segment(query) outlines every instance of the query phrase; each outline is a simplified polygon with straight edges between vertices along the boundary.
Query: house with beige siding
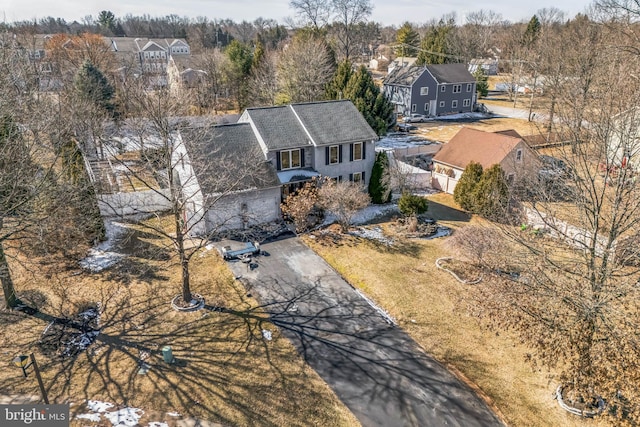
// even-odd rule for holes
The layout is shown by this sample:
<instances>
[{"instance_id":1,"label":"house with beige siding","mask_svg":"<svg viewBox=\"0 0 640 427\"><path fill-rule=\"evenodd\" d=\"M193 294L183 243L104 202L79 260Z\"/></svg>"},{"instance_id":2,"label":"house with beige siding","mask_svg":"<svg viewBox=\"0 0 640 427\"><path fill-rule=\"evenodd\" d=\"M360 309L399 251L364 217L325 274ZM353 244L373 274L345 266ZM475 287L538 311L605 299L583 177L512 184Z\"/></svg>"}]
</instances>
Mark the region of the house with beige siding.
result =
<instances>
[{"instance_id":1,"label":"house with beige siding","mask_svg":"<svg viewBox=\"0 0 640 427\"><path fill-rule=\"evenodd\" d=\"M540 169L541 164L538 154L532 150L519 134L512 130L496 132L487 132L470 128L464 127L447 143L443 145L439 152L433 157L432 180L432 187L453 194L456 185L467 165L471 162L479 163L485 169L497 164L503 169L508 182L516 183L536 175Z\"/></svg>"}]
</instances>

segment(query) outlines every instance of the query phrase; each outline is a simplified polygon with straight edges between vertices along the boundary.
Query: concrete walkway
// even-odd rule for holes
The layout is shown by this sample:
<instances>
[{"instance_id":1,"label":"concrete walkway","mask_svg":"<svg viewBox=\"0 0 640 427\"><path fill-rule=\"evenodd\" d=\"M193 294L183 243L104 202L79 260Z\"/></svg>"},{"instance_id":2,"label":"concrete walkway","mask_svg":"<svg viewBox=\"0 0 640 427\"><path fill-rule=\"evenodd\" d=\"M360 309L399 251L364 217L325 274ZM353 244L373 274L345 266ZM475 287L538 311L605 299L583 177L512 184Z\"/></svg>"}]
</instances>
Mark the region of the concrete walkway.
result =
<instances>
[{"instance_id":1,"label":"concrete walkway","mask_svg":"<svg viewBox=\"0 0 640 427\"><path fill-rule=\"evenodd\" d=\"M304 358L330 386L364 426L431 426L502 426L501 421L473 391L445 368L423 352L413 340L361 294L354 289L317 255L295 237L261 245L268 255L255 257L251 266L240 262L229 262L234 273L261 302L269 312L272 320L293 343Z\"/></svg>"}]
</instances>

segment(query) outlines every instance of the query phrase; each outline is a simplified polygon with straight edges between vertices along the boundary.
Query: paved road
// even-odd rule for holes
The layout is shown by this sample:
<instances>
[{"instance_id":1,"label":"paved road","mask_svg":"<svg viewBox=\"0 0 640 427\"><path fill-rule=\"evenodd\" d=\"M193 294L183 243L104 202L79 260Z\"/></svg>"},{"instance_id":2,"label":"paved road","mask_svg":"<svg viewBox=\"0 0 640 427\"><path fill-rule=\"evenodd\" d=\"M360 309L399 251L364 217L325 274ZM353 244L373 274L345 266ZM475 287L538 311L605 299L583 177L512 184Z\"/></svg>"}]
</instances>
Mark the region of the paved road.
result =
<instances>
[{"instance_id":1,"label":"paved road","mask_svg":"<svg viewBox=\"0 0 640 427\"><path fill-rule=\"evenodd\" d=\"M428 356L399 328L394 326L318 256L294 237L262 245L268 255L254 258L255 267L251 270L242 262L229 262L233 272L261 302L270 313L272 320L294 344L307 361L331 387L364 426L466 426L499 426L503 425L481 399L447 370Z\"/></svg>"}]
</instances>

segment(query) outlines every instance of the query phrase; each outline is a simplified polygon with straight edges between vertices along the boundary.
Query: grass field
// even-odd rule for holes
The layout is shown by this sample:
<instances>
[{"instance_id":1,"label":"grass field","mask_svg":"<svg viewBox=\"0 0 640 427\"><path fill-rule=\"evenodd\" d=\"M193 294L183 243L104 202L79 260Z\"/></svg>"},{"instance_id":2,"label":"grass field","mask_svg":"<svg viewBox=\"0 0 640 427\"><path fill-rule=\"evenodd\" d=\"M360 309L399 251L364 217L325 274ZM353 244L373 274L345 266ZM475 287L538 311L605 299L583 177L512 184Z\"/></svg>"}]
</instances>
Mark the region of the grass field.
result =
<instances>
[{"instance_id":1,"label":"grass field","mask_svg":"<svg viewBox=\"0 0 640 427\"><path fill-rule=\"evenodd\" d=\"M193 291L203 295L209 307L226 307L223 312L211 309L190 313L178 313L171 308L169 300L179 292L179 268L169 259L168 242L155 235L137 228L124 244L133 253L110 270L95 275L73 269L56 271L49 267L33 263L12 268L19 296L40 311L35 317L17 312L0 311L0 341L7 368L0 372L0 394L40 395L34 377L24 378L18 368L8 369L10 360L18 354L36 353L51 402L73 402L72 413L84 412L84 399L94 399L144 409L146 416L139 422L164 421L172 425L166 414L172 412L234 426L251 425L280 426L354 426L360 424L314 371L307 366L289 342L283 338L239 282L235 281L215 250L204 251L193 259L191 274ZM100 333L87 350L73 356L60 356L60 341L44 339L43 332L54 317L69 317L96 303L100 308ZM170 344L177 361L173 366L162 362L161 348ZM150 368L146 375L137 374L143 360ZM96 425L84 420L75 420L72 425ZM272 332L272 340L263 339L263 329Z\"/></svg>"},{"instance_id":2,"label":"grass field","mask_svg":"<svg viewBox=\"0 0 640 427\"><path fill-rule=\"evenodd\" d=\"M552 372L533 367L524 361L528 351L512 333L488 329L482 322L468 314L467 305L473 303L469 297L473 291L473 286L460 284L450 275L435 267L435 259L452 254L447 247L446 238L433 240L398 240L394 246L388 247L350 236L354 243L337 245L317 239L306 239L307 243L353 284L363 289L368 295L397 319L399 323L424 349L478 388L512 426L565 426L600 425L599 421L581 420L562 411L552 398L557 383ZM429 213L441 223L455 229L481 220L469 216L460 210L449 195L439 194L430 197ZM391 223L380 224L386 230L391 230Z\"/></svg>"}]
</instances>

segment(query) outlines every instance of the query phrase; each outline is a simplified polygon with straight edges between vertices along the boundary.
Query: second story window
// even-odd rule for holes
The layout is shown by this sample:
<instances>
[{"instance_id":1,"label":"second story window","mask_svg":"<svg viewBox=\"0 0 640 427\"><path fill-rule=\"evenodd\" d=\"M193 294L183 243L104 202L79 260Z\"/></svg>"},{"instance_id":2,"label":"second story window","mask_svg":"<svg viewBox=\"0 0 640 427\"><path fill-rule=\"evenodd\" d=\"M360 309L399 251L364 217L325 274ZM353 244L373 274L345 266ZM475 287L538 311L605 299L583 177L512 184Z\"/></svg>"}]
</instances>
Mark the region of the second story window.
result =
<instances>
[{"instance_id":1,"label":"second story window","mask_svg":"<svg viewBox=\"0 0 640 427\"><path fill-rule=\"evenodd\" d=\"M453 85L453 93L460 93L461 91L461 85L459 84L455 84L457 85Z\"/></svg>"},{"instance_id":2,"label":"second story window","mask_svg":"<svg viewBox=\"0 0 640 427\"><path fill-rule=\"evenodd\" d=\"M468 84L467 85L466 91L468 92L471 92L472 90L472 84L470 83Z\"/></svg>"},{"instance_id":3,"label":"second story window","mask_svg":"<svg viewBox=\"0 0 640 427\"><path fill-rule=\"evenodd\" d=\"M446 91L446 87L444 84L440 86L440 88L441 92L445 92Z\"/></svg>"},{"instance_id":4,"label":"second story window","mask_svg":"<svg viewBox=\"0 0 640 427\"><path fill-rule=\"evenodd\" d=\"M428 91L429 87L421 87L420 90L420 94L421 96L425 96L428 95Z\"/></svg>"},{"instance_id":5,"label":"second story window","mask_svg":"<svg viewBox=\"0 0 640 427\"><path fill-rule=\"evenodd\" d=\"M518 162L522 162L523 157L523 153L522 149L518 149L516 152L516 161Z\"/></svg>"},{"instance_id":6,"label":"second story window","mask_svg":"<svg viewBox=\"0 0 640 427\"><path fill-rule=\"evenodd\" d=\"M352 150L351 155L351 161L356 161L363 160L364 158L363 143L359 142L360 143L356 143L352 144L351 149Z\"/></svg>"},{"instance_id":7,"label":"second story window","mask_svg":"<svg viewBox=\"0 0 640 427\"><path fill-rule=\"evenodd\" d=\"M334 165L340 161L340 149L341 148L336 145L332 145L329 149L329 163L330 165Z\"/></svg>"},{"instance_id":8,"label":"second story window","mask_svg":"<svg viewBox=\"0 0 640 427\"><path fill-rule=\"evenodd\" d=\"M296 149L294 150L280 151L280 166L281 170L297 168L301 167L301 156L300 149Z\"/></svg>"}]
</instances>

